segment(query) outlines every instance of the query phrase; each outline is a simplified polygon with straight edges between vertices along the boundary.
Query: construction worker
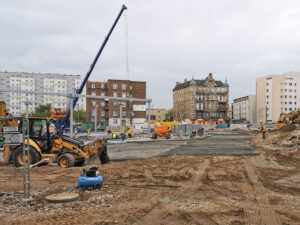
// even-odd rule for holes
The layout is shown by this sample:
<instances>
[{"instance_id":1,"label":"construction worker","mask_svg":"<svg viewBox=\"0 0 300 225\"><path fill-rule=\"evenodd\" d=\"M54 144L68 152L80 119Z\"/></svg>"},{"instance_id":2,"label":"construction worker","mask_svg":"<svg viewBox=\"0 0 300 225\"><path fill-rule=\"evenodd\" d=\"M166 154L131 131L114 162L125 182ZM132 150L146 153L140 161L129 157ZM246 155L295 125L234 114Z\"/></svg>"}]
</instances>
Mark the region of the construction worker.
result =
<instances>
[{"instance_id":1,"label":"construction worker","mask_svg":"<svg viewBox=\"0 0 300 225\"><path fill-rule=\"evenodd\" d=\"M265 139L266 137L266 133L267 129L265 125L264 124L263 122L262 125L261 129L262 133L262 138Z\"/></svg>"},{"instance_id":2,"label":"construction worker","mask_svg":"<svg viewBox=\"0 0 300 225\"><path fill-rule=\"evenodd\" d=\"M113 133L112 137L113 135L113 139L117 139L117 134L115 133Z\"/></svg>"},{"instance_id":3,"label":"construction worker","mask_svg":"<svg viewBox=\"0 0 300 225\"><path fill-rule=\"evenodd\" d=\"M77 128L75 128L74 133L76 136L78 132L77 129Z\"/></svg>"},{"instance_id":4,"label":"construction worker","mask_svg":"<svg viewBox=\"0 0 300 225\"><path fill-rule=\"evenodd\" d=\"M91 129L88 129L87 132L88 136L91 132Z\"/></svg>"}]
</instances>

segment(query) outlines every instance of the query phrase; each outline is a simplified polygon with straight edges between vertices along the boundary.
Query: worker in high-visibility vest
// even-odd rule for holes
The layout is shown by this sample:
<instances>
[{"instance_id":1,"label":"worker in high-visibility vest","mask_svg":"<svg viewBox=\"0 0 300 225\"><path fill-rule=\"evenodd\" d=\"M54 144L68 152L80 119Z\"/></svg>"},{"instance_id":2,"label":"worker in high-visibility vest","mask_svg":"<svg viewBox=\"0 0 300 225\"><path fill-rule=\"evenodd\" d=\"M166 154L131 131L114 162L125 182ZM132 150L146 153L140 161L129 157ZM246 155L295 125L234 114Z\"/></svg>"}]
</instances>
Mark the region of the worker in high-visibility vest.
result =
<instances>
[{"instance_id":1,"label":"worker in high-visibility vest","mask_svg":"<svg viewBox=\"0 0 300 225\"><path fill-rule=\"evenodd\" d=\"M113 135L113 139L117 139L117 134L115 133L113 133L112 137Z\"/></svg>"},{"instance_id":2,"label":"worker in high-visibility vest","mask_svg":"<svg viewBox=\"0 0 300 225\"><path fill-rule=\"evenodd\" d=\"M267 129L265 125L262 123L262 129L261 127L262 134L262 138L265 139L266 137L266 133Z\"/></svg>"}]
</instances>

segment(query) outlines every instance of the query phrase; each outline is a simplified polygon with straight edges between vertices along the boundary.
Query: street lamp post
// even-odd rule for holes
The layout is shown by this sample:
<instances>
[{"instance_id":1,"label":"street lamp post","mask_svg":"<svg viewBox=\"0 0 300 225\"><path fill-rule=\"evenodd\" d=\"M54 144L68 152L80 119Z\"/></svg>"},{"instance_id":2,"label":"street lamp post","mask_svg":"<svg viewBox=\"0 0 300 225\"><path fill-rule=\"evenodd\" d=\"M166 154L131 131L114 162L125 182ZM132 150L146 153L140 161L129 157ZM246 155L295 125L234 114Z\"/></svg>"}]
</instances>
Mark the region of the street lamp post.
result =
<instances>
[{"instance_id":1,"label":"street lamp post","mask_svg":"<svg viewBox=\"0 0 300 225\"><path fill-rule=\"evenodd\" d=\"M122 102L119 103L120 107L120 134L122 130Z\"/></svg>"},{"instance_id":2,"label":"street lamp post","mask_svg":"<svg viewBox=\"0 0 300 225\"><path fill-rule=\"evenodd\" d=\"M97 132L97 110L98 106L96 103L95 108L95 117L94 122L95 124L94 123L95 128L95 132Z\"/></svg>"}]
</instances>

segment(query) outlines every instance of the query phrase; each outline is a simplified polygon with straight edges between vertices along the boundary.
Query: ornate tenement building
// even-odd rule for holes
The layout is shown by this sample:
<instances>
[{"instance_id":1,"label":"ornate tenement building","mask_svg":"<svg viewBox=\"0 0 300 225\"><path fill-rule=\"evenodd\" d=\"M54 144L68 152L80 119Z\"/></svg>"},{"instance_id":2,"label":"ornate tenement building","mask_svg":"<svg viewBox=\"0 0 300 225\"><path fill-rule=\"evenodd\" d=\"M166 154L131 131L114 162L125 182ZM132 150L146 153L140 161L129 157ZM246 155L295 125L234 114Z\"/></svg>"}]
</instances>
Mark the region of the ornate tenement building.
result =
<instances>
[{"instance_id":1,"label":"ornate tenement building","mask_svg":"<svg viewBox=\"0 0 300 225\"><path fill-rule=\"evenodd\" d=\"M173 90L174 119L177 121L183 121L188 119L193 122L200 119L218 121L216 120L222 119L227 120L228 102L229 86L225 80L225 82L219 81L214 80L211 72L206 79L202 80L197 80L193 79L189 81L185 80L183 83L177 82L175 87Z\"/></svg>"}]
</instances>

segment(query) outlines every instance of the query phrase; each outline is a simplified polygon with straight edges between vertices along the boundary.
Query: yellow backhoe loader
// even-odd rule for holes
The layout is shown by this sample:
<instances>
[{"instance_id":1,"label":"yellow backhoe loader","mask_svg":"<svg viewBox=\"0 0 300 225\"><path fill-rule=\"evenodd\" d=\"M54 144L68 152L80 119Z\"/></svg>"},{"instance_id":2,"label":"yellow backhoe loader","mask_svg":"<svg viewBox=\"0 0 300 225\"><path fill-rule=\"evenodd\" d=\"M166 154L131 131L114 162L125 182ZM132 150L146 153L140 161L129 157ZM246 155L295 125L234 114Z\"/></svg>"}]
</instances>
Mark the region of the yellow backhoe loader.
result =
<instances>
[{"instance_id":1,"label":"yellow backhoe loader","mask_svg":"<svg viewBox=\"0 0 300 225\"><path fill-rule=\"evenodd\" d=\"M281 113L280 116L279 121L274 125L277 126L279 128L280 128L286 125L287 124L291 124L289 123L296 124L300 124L300 109L296 110L298 111L294 111L286 114L287 113Z\"/></svg>"},{"instance_id":2,"label":"yellow backhoe loader","mask_svg":"<svg viewBox=\"0 0 300 225\"><path fill-rule=\"evenodd\" d=\"M62 167L82 166L86 160L93 161L97 160L99 162L98 157L102 164L107 163L109 159L107 152L107 148L106 139L96 140L87 140L85 141L71 138L65 135L60 135L56 131L54 121L48 118L29 117L29 124L25 124L21 121L17 121L11 118L12 116L7 110L4 102L0 100L0 117L5 117L9 120L0 121L0 132L2 132L4 127L18 127L19 130L25 127L27 133L29 128L29 139L25 138L25 144L29 143L29 160L26 156L25 162L28 163L33 164L47 158L49 162L56 163ZM13 164L17 167L23 166L23 150L22 146L5 146L4 151L4 162Z\"/></svg>"}]
</instances>

